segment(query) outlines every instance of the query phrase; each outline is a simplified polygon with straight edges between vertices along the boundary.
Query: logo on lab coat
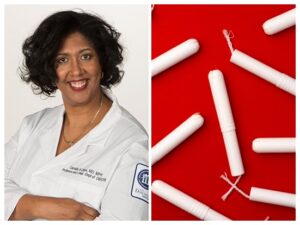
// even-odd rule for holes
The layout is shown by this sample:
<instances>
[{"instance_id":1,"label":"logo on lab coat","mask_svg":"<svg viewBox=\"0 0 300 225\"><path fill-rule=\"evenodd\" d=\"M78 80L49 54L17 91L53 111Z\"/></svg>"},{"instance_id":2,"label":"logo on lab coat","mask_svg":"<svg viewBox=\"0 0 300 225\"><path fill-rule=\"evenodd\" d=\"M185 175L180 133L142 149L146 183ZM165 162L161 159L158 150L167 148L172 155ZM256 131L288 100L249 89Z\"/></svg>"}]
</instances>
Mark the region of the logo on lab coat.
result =
<instances>
[{"instance_id":1,"label":"logo on lab coat","mask_svg":"<svg viewBox=\"0 0 300 225\"><path fill-rule=\"evenodd\" d=\"M143 169L145 170L140 171L137 178L138 179L138 183L147 190L148 190L148 179L149 175L148 173L148 169Z\"/></svg>"},{"instance_id":2,"label":"logo on lab coat","mask_svg":"<svg viewBox=\"0 0 300 225\"><path fill-rule=\"evenodd\" d=\"M149 173L148 166L147 166L143 164L137 164L136 167L135 171L134 176L132 187L131 194L132 197L137 198L144 201L148 203L148 195L149 195L148 191L149 183L148 185L149 179Z\"/></svg>"}]
</instances>

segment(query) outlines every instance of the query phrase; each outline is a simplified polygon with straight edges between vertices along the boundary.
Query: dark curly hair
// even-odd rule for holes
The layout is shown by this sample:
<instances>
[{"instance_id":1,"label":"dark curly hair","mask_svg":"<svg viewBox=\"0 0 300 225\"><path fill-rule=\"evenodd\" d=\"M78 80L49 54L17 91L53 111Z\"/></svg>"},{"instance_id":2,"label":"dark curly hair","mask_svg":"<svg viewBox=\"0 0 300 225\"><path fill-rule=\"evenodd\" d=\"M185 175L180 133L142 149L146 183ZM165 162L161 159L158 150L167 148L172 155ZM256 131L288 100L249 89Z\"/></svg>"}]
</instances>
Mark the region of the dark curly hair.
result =
<instances>
[{"instance_id":1,"label":"dark curly hair","mask_svg":"<svg viewBox=\"0 0 300 225\"><path fill-rule=\"evenodd\" d=\"M122 51L123 53L123 48L118 42L120 35L115 29L98 16L81 11L82 12L68 11L62 11L53 14L46 18L38 27L33 34L25 40L22 50L25 57L22 68L20 68L20 73L21 79L28 83L32 82L32 89L35 94L43 94L50 97L57 89L56 83L57 79L55 68L55 59L59 50L62 46L63 42L68 35L75 32L79 32L87 38L93 46L99 57L100 64L102 68L103 76L100 82L99 87L102 85L108 88L121 81L124 73L119 67L123 60Z\"/></svg>"}]
</instances>

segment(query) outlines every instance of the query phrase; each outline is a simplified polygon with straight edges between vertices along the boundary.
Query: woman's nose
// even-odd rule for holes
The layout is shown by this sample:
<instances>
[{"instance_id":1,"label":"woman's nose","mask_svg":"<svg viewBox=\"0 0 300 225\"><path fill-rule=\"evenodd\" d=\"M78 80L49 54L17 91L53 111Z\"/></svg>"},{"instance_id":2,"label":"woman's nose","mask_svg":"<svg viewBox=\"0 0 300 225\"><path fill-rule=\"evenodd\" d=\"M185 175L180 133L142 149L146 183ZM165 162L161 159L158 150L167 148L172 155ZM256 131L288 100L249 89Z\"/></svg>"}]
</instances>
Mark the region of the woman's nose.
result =
<instances>
[{"instance_id":1,"label":"woman's nose","mask_svg":"<svg viewBox=\"0 0 300 225\"><path fill-rule=\"evenodd\" d=\"M82 75L82 70L80 62L76 59L75 59L71 61L71 69L70 67L71 75L74 76L78 76Z\"/></svg>"}]
</instances>

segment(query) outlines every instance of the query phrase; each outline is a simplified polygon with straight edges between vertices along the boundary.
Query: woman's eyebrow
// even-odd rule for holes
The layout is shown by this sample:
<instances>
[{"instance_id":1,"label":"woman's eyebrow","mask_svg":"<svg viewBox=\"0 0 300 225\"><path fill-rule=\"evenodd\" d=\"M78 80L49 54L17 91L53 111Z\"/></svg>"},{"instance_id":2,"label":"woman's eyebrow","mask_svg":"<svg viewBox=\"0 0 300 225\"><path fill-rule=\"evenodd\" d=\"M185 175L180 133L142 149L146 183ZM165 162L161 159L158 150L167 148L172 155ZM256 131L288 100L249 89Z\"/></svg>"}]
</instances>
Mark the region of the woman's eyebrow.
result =
<instances>
[{"instance_id":1,"label":"woman's eyebrow","mask_svg":"<svg viewBox=\"0 0 300 225\"><path fill-rule=\"evenodd\" d=\"M93 49L89 47L81 49L80 48L79 53L81 53L85 51L92 51ZM66 52L60 52L56 55L59 56L67 56L71 54L67 52Z\"/></svg>"},{"instance_id":2,"label":"woman's eyebrow","mask_svg":"<svg viewBox=\"0 0 300 225\"><path fill-rule=\"evenodd\" d=\"M82 49L78 52L81 53L88 50L90 51L94 49L88 47L83 49Z\"/></svg>"}]
</instances>

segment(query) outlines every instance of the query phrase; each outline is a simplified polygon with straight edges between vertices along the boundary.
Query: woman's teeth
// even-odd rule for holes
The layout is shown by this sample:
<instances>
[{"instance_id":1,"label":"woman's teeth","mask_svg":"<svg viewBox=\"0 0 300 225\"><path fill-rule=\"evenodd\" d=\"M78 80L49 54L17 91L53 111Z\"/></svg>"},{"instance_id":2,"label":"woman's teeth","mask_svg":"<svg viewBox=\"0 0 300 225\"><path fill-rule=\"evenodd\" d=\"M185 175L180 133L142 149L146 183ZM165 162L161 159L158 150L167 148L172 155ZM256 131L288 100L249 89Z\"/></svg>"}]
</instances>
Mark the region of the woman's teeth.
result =
<instances>
[{"instance_id":1,"label":"woman's teeth","mask_svg":"<svg viewBox=\"0 0 300 225\"><path fill-rule=\"evenodd\" d=\"M85 86L87 81L85 80L82 80L78 81L74 81L70 82L70 85L75 88L80 88L84 86Z\"/></svg>"}]
</instances>

